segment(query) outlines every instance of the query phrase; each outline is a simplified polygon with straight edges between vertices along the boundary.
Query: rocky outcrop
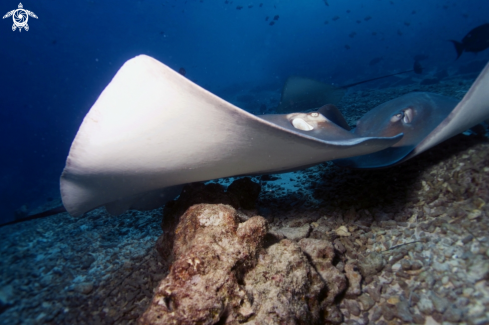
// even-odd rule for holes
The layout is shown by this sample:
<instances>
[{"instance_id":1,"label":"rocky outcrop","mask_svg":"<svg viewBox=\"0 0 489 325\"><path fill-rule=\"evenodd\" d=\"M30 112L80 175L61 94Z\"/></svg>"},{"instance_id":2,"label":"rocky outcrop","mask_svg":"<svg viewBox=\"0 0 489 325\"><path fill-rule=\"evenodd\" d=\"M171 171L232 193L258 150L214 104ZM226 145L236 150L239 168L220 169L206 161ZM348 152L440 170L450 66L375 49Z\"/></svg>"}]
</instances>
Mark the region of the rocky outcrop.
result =
<instances>
[{"instance_id":1,"label":"rocky outcrop","mask_svg":"<svg viewBox=\"0 0 489 325\"><path fill-rule=\"evenodd\" d=\"M243 277L246 272L254 266L256 260L255 255L262 242L267 230L267 223L262 217L256 216L240 224L235 211L231 206L219 204L217 205L199 204L193 206L182 216L178 225L175 230L175 239L173 247L173 255L174 259L168 276L158 285L150 306L139 320L139 324L213 324L219 322L231 323L245 320L253 314L250 310L251 303L242 285Z\"/></svg>"},{"instance_id":2,"label":"rocky outcrop","mask_svg":"<svg viewBox=\"0 0 489 325\"><path fill-rule=\"evenodd\" d=\"M164 246L166 236L174 239L171 253L166 255L172 262L168 276L160 282L149 307L139 320L139 324L287 324L291 323L314 324L332 323L337 324L342 321L342 315L334 303L336 297L342 294L347 288L347 275L333 265L335 250L331 243L323 240L303 238L298 243L288 239L269 242L264 240L268 230L267 220L259 216L254 216L240 224L237 211L228 205L197 204L191 207L182 215L178 224L170 233L163 234L157 243L157 249L161 252L169 248ZM270 246L263 248L264 242L268 242Z\"/></svg>"}]
</instances>

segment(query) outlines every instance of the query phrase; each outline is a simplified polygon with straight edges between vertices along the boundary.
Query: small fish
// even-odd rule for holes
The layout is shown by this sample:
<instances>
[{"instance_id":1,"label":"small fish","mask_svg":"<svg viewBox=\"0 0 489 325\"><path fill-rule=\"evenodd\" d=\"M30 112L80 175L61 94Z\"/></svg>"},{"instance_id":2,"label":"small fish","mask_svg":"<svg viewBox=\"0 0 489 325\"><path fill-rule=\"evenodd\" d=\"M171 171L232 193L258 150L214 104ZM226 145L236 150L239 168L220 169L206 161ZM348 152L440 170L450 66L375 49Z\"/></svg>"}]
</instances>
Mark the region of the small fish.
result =
<instances>
[{"instance_id":1,"label":"small fish","mask_svg":"<svg viewBox=\"0 0 489 325\"><path fill-rule=\"evenodd\" d=\"M181 67L178 72L183 76L187 75L186 74L186 72L185 68Z\"/></svg>"},{"instance_id":2,"label":"small fish","mask_svg":"<svg viewBox=\"0 0 489 325\"><path fill-rule=\"evenodd\" d=\"M261 3L260 2L259 7L262 7L263 5L263 3Z\"/></svg>"},{"instance_id":3,"label":"small fish","mask_svg":"<svg viewBox=\"0 0 489 325\"><path fill-rule=\"evenodd\" d=\"M339 16L335 16L331 19L334 21L338 20L340 17Z\"/></svg>"},{"instance_id":4,"label":"small fish","mask_svg":"<svg viewBox=\"0 0 489 325\"><path fill-rule=\"evenodd\" d=\"M272 21L268 24L271 26L273 26L275 23L275 21Z\"/></svg>"},{"instance_id":5,"label":"small fish","mask_svg":"<svg viewBox=\"0 0 489 325\"><path fill-rule=\"evenodd\" d=\"M356 36L356 32L353 32L349 34L350 39L351 38L354 38Z\"/></svg>"},{"instance_id":6,"label":"small fish","mask_svg":"<svg viewBox=\"0 0 489 325\"><path fill-rule=\"evenodd\" d=\"M416 10L413 10L411 14L416 14Z\"/></svg>"},{"instance_id":7,"label":"small fish","mask_svg":"<svg viewBox=\"0 0 489 325\"><path fill-rule=\"evenodd\" d=\"M403 35L402 31L399 29L398 28L397 33L400 37L401 36Z\"/></svg>"},{"instance_id":8,"label":"small fish","mask_svg":"<svg viewBox=\"0 0 489 325\"><path fill-rule=\"evenodd\" d=\"M349 50L350 49L352 48L348 45L345 45L345 49Z\"/></svg>"},{"instance_id":9,"label":"small fish","mask_svg":"<svg viewBox=\"0 0 489 325\"><path fill-rule=\"evenodd\" d=\"M268 21L269 17L268 15L265 20L266 21Z\"/></svg>"},{"instance_id":10,"label":"small fish","mask_svg":"<svg viewBox=\"0 0 489 325\"><path fill-rule=\"evenodd\" d=\"M459 42L454 40L449 40L454 44L457 54L457 59L461 56L463 52L470 52L477 53L489 48L489 23L487 23L476 27L473 29Z\"/></svg>"},{"instance_id":11,"label":"small fish","mask_svg":"<svg viewBox=\"0 0 489 325\"><path fill-rule=\"evenodd\" d=\"M372 32L373 37L374 36L377 35L377 32L373 31L375 32Z\"/></svg>"},{"instance_id":12,"label":"small fish","mask_svg":"<svg viewBox=\"0 0 489 325\"><path fill-rule=\"evenodd\" d=\"M377 57L373 59L369 62L369 66L373 66L377 64L378 63L383 60L383 57Z\"/></svg>"},{"instance_id":13,"label":"small fish","mask_svg":"<svg viewBox=\"0 0 489 325\"><path fill-rule=\"evenodd\" d=\"M416 74L422 74L423 69L419 61L415 60L413 70Z\"/></svg>"},{"instance_id":14,"label":"small fish","mask_svg":"<svg viewBox=\"0 0 489 325\"><path fill-rule=\"evenodd\" d=\"M279 19L279 15L275 15L274 18L274 20L278 20Z\"/></svg>"},{"instance_id":15,"label":"small fish","mask_svg":"<svg viewBox=\"0 0 489 325\"><path fill-rule=\"evenodd\" d=\"M366 21L368 21L372 19L372 17L371 16L367 16L363 19Z\"/></svg>"},{"instance_id":16,"label":"small fish","mask_svg":"<svg viewBox=\"0 0 489 325\"><path fill-rule=\"evenodd\" d=\"M329 24L329 21L327 20L323 23L325 24Z\"/></svg>"},{"instance_id":17,"label":"small fish","mask_svg":"<svg viewBox=\"0 0 489 325\"><path fill-rule=\"evenodd\" d=\"M410 26L411 23L409 21L405 21L404 24L406 26Z\"/></svg>"},{"instance_id":18,"label":"small fish","mask_svg":"<svg viewBox=\"0 0 489 325\"><path fill-rule=\"evenodd\" d=\"M352 11L350 10L346 10L347 13L350 13Z\"/></svg>"},{"instance_id":19,"label":"small fish","mask_svg":"<svg viewBox=\"0 0 489 325\"><path fill-rule=\"evenodd\" d=\"M244 7L240 6L237 6L236 9L238 10L240 10Z\"/></svg>"},{"instance_id":20,"label":"small fish","mask_svg":"<svg viewBox=\"0 0 489 325\"><path fill-rule=\"evenodd\" d=\"M323 0L326 6L330 6L329 5L327 1L328 0Z\"/></svg>"},{"instance_id":21,"label":"small fish","mask_svg":"<svg viewBox=\"0 0 489 325\"><path fill-rule=\"evenodd\" d=\"M248 7L249 9L253 8L253 5L249 5Z\"/></svg>"},{"instance_id":22,"label":"small fish","mask_svg":"<svg viewBox=\"0 0 489 325\"><path fill-rule=\"evenodd\" d=\"M357 20L356 23L360 24L361 22L361 20Z\"/></svg>"}]
</instances>

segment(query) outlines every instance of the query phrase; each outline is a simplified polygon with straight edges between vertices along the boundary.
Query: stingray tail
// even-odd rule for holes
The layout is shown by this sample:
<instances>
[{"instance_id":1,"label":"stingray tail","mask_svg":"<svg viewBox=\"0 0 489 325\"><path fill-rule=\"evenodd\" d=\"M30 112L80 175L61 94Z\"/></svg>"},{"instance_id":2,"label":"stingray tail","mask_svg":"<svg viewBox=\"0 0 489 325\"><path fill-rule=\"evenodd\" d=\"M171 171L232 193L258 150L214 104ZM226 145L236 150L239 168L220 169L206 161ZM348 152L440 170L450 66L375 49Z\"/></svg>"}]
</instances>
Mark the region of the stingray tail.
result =
<instances>
[{"instance_id":1,"label":"stingray tail","mask_svg":"<svg viewBox=\"0 0 489 325\"><path fill-rule=\"evenodd\" d=\"M463 43L454 40L450 40L454 45L458 55L457 58L458 59L462 54L465 48Z\"/></svg>"}]
</instances>

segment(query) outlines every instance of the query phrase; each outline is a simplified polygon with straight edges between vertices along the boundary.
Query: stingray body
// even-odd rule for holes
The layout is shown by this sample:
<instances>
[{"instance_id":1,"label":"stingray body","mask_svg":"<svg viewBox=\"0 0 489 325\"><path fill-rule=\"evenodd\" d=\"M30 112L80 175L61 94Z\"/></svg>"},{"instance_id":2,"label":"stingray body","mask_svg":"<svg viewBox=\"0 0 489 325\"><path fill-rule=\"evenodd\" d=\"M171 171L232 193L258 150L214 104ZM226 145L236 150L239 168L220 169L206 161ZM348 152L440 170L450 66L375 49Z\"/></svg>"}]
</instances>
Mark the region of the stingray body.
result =
<instances>
[{"instance_id":1,"label":"stingray body","mask_svg":"<svg viewBox=\"0 0 489 325\"><path fill-rule=\"evenodd\" d=\"M402 138L402 134L386 137L360 137L347 131L330 120L321 113L270 115L258 117L236 107L203 89L158 61L147 56L142 55L126 62L100 96L86 116L72 144L60 182L61 194L64 206L72 216L78 216L97 207L104 206L113 214L119 214L130 208L149 209L159 206L178 195L183 185L187 183L237 175L263 174L281 172L309 166L326 161L371 153L391 146ZM338 120L334 110L322 110L327 115Z\"/></svg>"},{"instance_id":2,"label":"stingray body","mask_svg":"<svg viewBox=\"0 0 489 325\"><path fill-rule=\"evenodd\" d=\"M401 163L466 130L489 118L489 63L483 70L462 100L462 101L432 93L415 92L400 97L380 105L368 112L357 123L357 127L351 132L360 137L382 137L391 134L403 133L404 137L390 148L366 155L337 160L335 161L337 165L354 168L381 168Z\"/></svg>"},{"instance_id":3,"label":"stingray body","mask_svg":"<svg viewBox=\"0 0 489 325\"><path fill-rule=\"evenodd\" d=\"M292 76L287 79L283 88L279 105L275 108L275 112L283 114L295 112L302 112L317 108L325 104L331 104L336 105L340 102L348 88L373 81L397 75L413 72L417 74L421 74L423 69L419 61L414 61L413 69L373 78L338 87L305 77Z\"/></svg>"}]
</instances>

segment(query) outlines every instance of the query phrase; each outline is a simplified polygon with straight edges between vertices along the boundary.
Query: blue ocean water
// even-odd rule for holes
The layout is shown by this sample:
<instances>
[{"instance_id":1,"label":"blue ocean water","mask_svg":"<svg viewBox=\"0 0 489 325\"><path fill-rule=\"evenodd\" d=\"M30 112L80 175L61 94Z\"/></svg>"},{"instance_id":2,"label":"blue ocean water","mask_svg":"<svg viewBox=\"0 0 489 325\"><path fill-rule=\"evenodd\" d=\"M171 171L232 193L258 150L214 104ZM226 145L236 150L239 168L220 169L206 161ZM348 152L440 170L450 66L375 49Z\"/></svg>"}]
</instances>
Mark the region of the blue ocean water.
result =
<instances>
[{"instance_id":1,"label":"blue ocean water","mask_svg":"<svg viewBox=\"0 0 489 325\"><path fill-rule=\"evenodd\" d=\"M298 75L340 85L410 69L417 54L427 57L422 62L428 75L449 68L452 74L465 67L483 68L478 62L488 62L489 50L476 54L464 53L458 61L451 39L460 41L472 28L488 22L489 2L472 0L462 2L439 0L362 0L252 1L230 0L101 1L95 0L71 1L40 0L23 2L23 8L36 14L38 18L28 17L29 30L12 30L12 16L0 21L0 139L0 223L13 220L15 211L27 204L27 210L59 197L59 178L72 141L83 118L104 88L125 61L139 54L147 54L176 70L184 68L189 79L219 96L236 104L237 95L252 89L270 89L278 92L288 76ZM3 0L0 5L2 15L19 7L18 2ZM274 101L264 99L253 106L273 107ZM252 107L243 107L254 112Z\"/></svg>"}]
</instances>

